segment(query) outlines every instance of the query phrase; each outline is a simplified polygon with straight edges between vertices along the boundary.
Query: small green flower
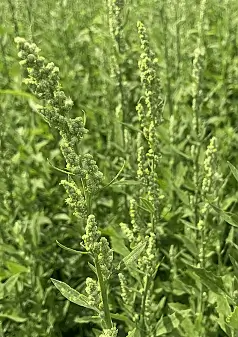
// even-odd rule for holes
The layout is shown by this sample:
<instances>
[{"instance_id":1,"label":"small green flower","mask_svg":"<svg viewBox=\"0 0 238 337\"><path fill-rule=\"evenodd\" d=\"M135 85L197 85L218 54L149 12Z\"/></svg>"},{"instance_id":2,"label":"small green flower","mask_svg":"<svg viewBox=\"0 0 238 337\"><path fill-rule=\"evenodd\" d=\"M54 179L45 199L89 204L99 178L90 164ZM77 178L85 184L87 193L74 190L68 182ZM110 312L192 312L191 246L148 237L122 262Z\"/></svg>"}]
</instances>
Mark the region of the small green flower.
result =
<instances>
[{"instance_id":1,"label":"small green flower","mask_svg":"<svg viewBox=\"0 0 238 337\"><path fill-rule=\"evenodd\" d=\"M130 298L131 293L130 289L128 289L127 279L126 278L124 274L120 273L118 275L120 283L121 292L121 296L125 304L131 304Z\"/></svg>"},{"instance_id":2,"label":"small green flower","mask_svg":"<svg viewBox=\"0 0 238 337\"><path fill-rule=\"evenodd\" d=\"M100 231L98 229L96 221L94 215L89 215L87 219L87 222L85 230L86 233L84 234L82 238L84 242L85 249L89 252L90 252L94 255L97 255L99 252L99 244L98 242L101 235Z\"/></svg>"},{"instance_id":3,"label":"small green flower","mask_svg":"<svg viewBox=\"0 0 238 337\"><path fill-rule=\"evenodd\" d=\"M113 258L113 252L111 248L110 250L109 244L106 238L104 237L103 236L100 240L99 245L99 253L97 257L99 264L101 269L102 275L104 279L105 280L109 279L110 275L111 275Z\"/></svg>"},{"instance_id":4,"label":"small green flower","mask_svg":"<svg viewBox=\"0 0 238 337\"><path fill-rule=\"evenodd\" d=\"M117 327L114 327L110 329L103 329L103 333L98 336L100 337L117 337L118 331L116 328Z\"/></svg>"},{"instance_id":5,"label":"small green flower","mask_svg":"<svg viewBox=\"0 0 238 337\"><path fill-rule=\"evenodd\" d=\"M89 304L99 309L101 305L101 295L99 286L97 282L98 281L96 281L89 277L87 277L86 280L86 286L85 290L88 296L88 300Z\"/></svg>"},{"instance_id":6,"label":"small green flower","mask_svg":"<svg viewBox=\"0 0 238 337\"><path fill-rule=\"evenodd\" d=\"M204 167L204 178L202 182L202 195L204 196L208 193L209 193L212 187L213 179L214 174L215 176L215 170L214 163L217 150L216 147L216 138L214 137L213 136L208 146L205 154Z\"/></svg>"},{"instance_id":7,"label":"small green flower","mask_svg":"<svg viewBox=\"0 0 238 337\"><path fill-rule=\"evenodd\" d=\"M99 170L97 165L93 158L90 154L79 154L77 148L78 145L84 136L88 131L84 126L84 122L82 117L70 118L67 117L73 106L72 100L66 96L60 85L59 79L59 68L55 66L53 62L47 63L45 59L39 55L40 49L34 43L30 43L22 38L15 38L19 51L18 55L21 59L20 63L29 76L24 80L30 89L44 104L38 107L38 112L42 115L49 125L57 129L62 137L61 150L66 161L66 167L69 172L77 176L80 186L77 186L74 180L67 181L65 180L61 182L65 188L68 195L66 202L74 209L74 214L78 217L86 220L88 208L90 212L90 196L99 189L103 178L103 174Z\"/></svg>"},{"instance_id":8,"label":"small green flower","mask_svg":"<svg viewBox=\"0 0 238 337\"><path fill-rule=\"evenodd\" d=\"M74 214L76 217L86 219L87 215L87 211L84 197L81 191L77 186L73 179L68 180L70 181L62 180L61 183L64 187L68 195L68 199L67 197L66 202L74 211Z\"/></svg>"}]
</instances>

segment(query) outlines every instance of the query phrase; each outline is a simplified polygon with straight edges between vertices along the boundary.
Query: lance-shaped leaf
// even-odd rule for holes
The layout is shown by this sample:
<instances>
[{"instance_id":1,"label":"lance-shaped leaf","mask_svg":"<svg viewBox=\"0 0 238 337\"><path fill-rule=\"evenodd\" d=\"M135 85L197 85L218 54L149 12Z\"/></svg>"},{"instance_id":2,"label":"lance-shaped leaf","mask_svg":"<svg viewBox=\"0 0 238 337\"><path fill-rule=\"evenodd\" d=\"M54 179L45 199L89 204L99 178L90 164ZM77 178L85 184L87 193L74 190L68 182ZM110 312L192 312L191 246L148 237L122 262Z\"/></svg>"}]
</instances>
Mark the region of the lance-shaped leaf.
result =
<instances>
[{"instance_id":1,"label":"lance-shaped leaf","mask_svg":"<svg viewBox=\"0 0 238 337\"><path fill-rule=\"evenodd\" d=\"M145 210L151 214L153 214L155 212L153 204L150 202L152 201L150 201L145 198L140 197L142 198L140 198L141 203L140 207Z\"/></svg>"},{"instance_id":2,"label":"lance-shaped leaf","mask_svg":"<svg viewBox=\"0 0 238 337\"><path fill-rule=\"evenodd\" d=\"M133 329L133 330L128 333L127 337L139 337L140 335L139 330L136 328Z\"/></svg>"},{"instance_id":3,"label":"lance-shaped leaf","mask_svg":"<svg viewBox=\"0 0 238 337\"><path fill-rule=\"evenodd\" d=\"M232 263L235 276L238 278L238 263L230 254L229 256Z\"/></svg>"},{"instance_id":4,"label":"lance-shaped leaf","mask_svg":"<svg viewBox=\"0 0 238 337\"><path fill-rule=\"evenodd\" d=\"M180 325L180 322L175 313L172 314L166 317L161 317L161 318L158 323L157 322L155 336L160 336L171 332Z\"/></svg>"},{"instance_id":5,"label":"lance-shaped leaf","mask_svg":"<svg viewBox=\"0 0 238 337\"><path fill-rule=\"evenodd\" d=\"M94 310L99 313L101 312L95 307L88 303L88 299L85 295L81 294L77 291L65 283L51 278L51 280L55 286L65 298L66 298L71 302L83 307L88 308Z\"/></svg>"},{"instance_id":6,"label":"lance-shaped leaf","mask_svg":"<svg viewBox=\"0 0 238 337\"><path fill-rule=\"evenodd\" d=\"M68 251L72 253L79 254L88 254L88 252L84 252L73 249L65 246L58 241L56 239L56 243L63 249Z\"/></svg>"},{"instance_id":7,"label":"lance-shaped leaf","mask_svg":"<svg viewBox=\"0 0 238 337\"><path fill-rule=\"evenodd\" d=\"M230 168L232 173L237 181L238 181L238 169L236 168L228 161L228 164Z\"/></svg>"},{"instance_id":8,"label":"lance-shaped leaf","mask_svg":"<svg viewBox=\"0 0 238 337\"><path fill-rule=\"evenodd\" d=\"M231 225L235 227L238 227L238 216L235 214L227 212L225 212L214 205L211 204L212 208L217 212L219 213L222 219Z\"/></svg>"},{"instance_id":9,"label":"lance-shaped leaf","mask_svg":"<svg viewBox=\"0 0 238 337\"><path fill-rule=\"evenodd\" d=\"M89 268L93 271L95 275L97 275L97 271L95 267L89 262L88 263Z\"/></svg>"},{"instance_id":10,"label":"lance-shaped leaf","mask_svg":"<svg viewBox=\"0 0 238 337\"><path fill-rule=\"evenodd\" d=\"M98 316L83 316L81 317L76 317L74 320L75 323L83 324L86 323L94 323L100 325L101 323L101 318Z\"/></svg>"},{"instance_id":11,"label":"lance-shaped leaf","mask_svg":"<svg viewBox=\"0 0 238 337\"><path fill-rule=\"evenodd\" d=\"M27 319L22 317L16 316L18 315L10 314L5 314L1 313L0 315L0 319L2 319L6 318L13 321L18 323L22 323L26 321Z\"/></svg>"},{"instance_id":12,"label":"lance-shaped leaf","mask_svg":"<svg viewBox=\"0 0 238 337\"><path fill-rule=\"evenodd\" d=\"M131 253L124 258L123 259L120 263L119 265L119 269L121 268L121 264L127 267L128 266L132 265L139 257L146 246L146 242L142 243L140 243L133 249Z\"/></svg>"},{"instance_id":13,"label":"lance-shaped leaf","mask_svg":"<svg viewBox=\"0 0 238 337\"><path fill-rule=\"evenodd\" d=\"M228 316L226 320L227 324L232 328L236 330L238 330L238 306L236 306L234 310L231 314L231 315Z\"/></svg>"},{"instance_id":14,"label":"lance-shaped leaf","mask_svg":"<svg viewBox=\"0 0 238 337\"><path fill-rule=\"evenodd\" d=\"M111 315L112 319L113 319L125 322L126 324L127 322L127 326L131 326L133 323L128 317L127 315L119 314L114 314L112 313Z\"/></svg>"},{"instance_id":15,"label":"lance-shaped leaf","mask_svg":"<svg viewBox=\"0 0 238 337\"><path fill-rule=\"evenodd\" d=\"M202 284L203 284L210 290L217 294L224 295L228 295L226 296L230 297L225 288L224 285L223 281L221 277L214 274L213 273L202 268L197 268L190 265L188 267L198 276Z\"/></svg>"},{"instance_id":16,"label":"lance-shaped leaf","mask_svg":"<svg viewBox=\"0 0 238 337\"><path fill-rule=\"evenodd\" d=\"M119 180L121 181L117 181L113 183L112 184L112 185L121 186L130 186L137 185L141 185L141 182L140 181L132 180Z\"/></svg>"}]
</instances>

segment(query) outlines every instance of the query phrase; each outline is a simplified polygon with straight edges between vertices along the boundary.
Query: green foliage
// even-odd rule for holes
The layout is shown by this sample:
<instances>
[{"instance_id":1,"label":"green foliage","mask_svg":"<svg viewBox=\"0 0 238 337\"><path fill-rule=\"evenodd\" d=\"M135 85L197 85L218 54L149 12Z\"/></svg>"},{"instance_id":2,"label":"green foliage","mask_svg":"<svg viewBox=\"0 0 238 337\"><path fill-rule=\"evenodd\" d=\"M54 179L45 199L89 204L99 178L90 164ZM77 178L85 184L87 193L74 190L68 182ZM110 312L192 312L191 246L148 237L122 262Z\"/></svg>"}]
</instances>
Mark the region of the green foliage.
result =
<instances>
[{"instance_id":1,"label":"green foliage","mask_svg":"<svg viewBox=\"0 0 238 337\"><path fill-rule=\"evenodd\" d=\"M238 5L236 0L137 1L109 0L101 1L58 0L54 2L47 0L2 0L0 6L0 153L1 158L0 193L0 336L71 337L155 337L159 336L188 337L235 337L238 333L238 246L237 231L238 135L237 131L238 97L237 19Z\"/></svg>"}]
</instances>

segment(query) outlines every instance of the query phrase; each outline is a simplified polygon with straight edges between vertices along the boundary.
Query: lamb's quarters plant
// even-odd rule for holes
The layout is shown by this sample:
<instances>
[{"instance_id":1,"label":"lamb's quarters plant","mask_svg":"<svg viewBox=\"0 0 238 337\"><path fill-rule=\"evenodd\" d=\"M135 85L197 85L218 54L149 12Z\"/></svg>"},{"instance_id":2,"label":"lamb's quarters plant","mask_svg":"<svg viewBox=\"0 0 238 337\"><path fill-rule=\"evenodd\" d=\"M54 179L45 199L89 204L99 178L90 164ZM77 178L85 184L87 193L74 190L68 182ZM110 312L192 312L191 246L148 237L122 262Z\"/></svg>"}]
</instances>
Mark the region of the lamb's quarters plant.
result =
<instances>
[{"instance_id":1,"label":"lamb's quarters plant","mask_svg":"<svg viewBox=\"0 0 238 337\"><path fill-rule=\"evenodd\" d=\"M0 192L2 203L0 210L0 336L64 337L124 336L220 337L237 335L237 225L237 143L237 18L238 4L236 0L184 1L129 1L113 0L84 2L77 0L40 1L4 0L0 2L0 73L0 158ZM49 58L56 61L58 67L42 59L36 46L19 40L25 76L32 94L19 87L21 80L14 39L19 34L37 43ZM91 244L91 234L95 236L96 253ZM74 140L75 124L79 132ZM68 210L64 201L67 195Z\"/></svg>"},{"instance_id":2,"label":"lamb's quarters plant","mask_svg":"<svg viewBox=\"0 0 238 337\"><path fill-rule=\"evenodd\" d=\"M103 177L91 155L87 153L83 154L78 153L79 144L84 135L87 131L84 126L84 122L82 117L77 117L73 119L67 117L72 107L73 103L71 99L67 98L59 83L59 69L52 63L46 63L44 58L39 55L39 48L34 44L26 41L20 38L15 38L19 48L19 57L23 60L19 62L28 71L28 77L25 82L36 96L45 103L37 108L38 111L50 125L58 130L62 138L61 149L67 164L66 169L68 173L68 179L61 182L65 188L68 195L67 202L74 208L76 216L85 219L91 211L92 195L98 190ZM77 180L79 186L78 187L75 180Z\"/></svg>"},{"instance_id":3,"label":"lamb's quarters plant","mask_svg":"<svg viewBox=\"0 0 238 337\"><path fill-rule=\"evenodd\" d=\"M112 322L109 306L108 293L108 283L112 270L112 262L113 258L112 251L109 247L107 239L103 237L99 240L100 234L98 231L94 215L90 214L93 193L98 191L103 176L90 154L79 154L76 146L86 132L87 131L84 127L82 118L78 117L71 119L67 116L72 106L72 101L66 97L59 83L59 69L52 63L46 63L44 58L39 55L39 48L33 43L29 43L21 37L15 39L19 49L20 64L26 69L28 76L25 81L35 95L43 101L43 105L36 107L38 111L50 125L58 129L62 138L61 150L67 163L66 167L68 179L61 182L65 188L68 195L67 202L74 210L74 215L83 221L87 220L86 233L83 237L84 245L85 250L92 256L95 266L89 265L97 277L97 281L87 277L86 285L87 283L86 291L88 297L81 295L62 282L55 280L52 281L66 298L75 303L86 307L95 310L101 319L101 323L103 331L102 336L117 336L117 331ZM126 266L139 258L138 251L138 244L131 255L123 261ZM151 251L152 247L149 243L148 254L153 258ZM146 269L146 261L142 259L142 264L144 262Z\"/></svg>"}]
</instances>

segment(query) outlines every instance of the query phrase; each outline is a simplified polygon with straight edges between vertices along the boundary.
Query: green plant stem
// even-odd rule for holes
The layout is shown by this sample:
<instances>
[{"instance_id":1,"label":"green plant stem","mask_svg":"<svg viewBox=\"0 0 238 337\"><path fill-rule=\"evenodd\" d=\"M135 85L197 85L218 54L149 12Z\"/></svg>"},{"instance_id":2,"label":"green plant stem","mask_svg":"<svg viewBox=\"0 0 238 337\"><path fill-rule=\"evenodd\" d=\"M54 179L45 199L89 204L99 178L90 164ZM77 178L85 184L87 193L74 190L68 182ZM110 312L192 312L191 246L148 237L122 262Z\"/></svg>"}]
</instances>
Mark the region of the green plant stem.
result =
<instances>
[{"instance_id":1,"label":"green plant stem","mask_svg":"<svg viewBox=\"0 0 238 337\"><path fill-rule=\"evenodd\" d=\"M150 280L151 280L150 276L146 275L145 285L143 293L141 308L141 319L140 317L141 330L145 332L145 309L146 301L149 289L150 284Z\"/></svg>"},{"instance_id":2,"label":"green plant stem","mask_svg":"<svg viewBox=\"0 0 238 337\"><path fill-rule=\"evenodd\" d=\"M195 169L195 173L194 171L195 179L195 193L194 208L195 222L194 224L195 228L196 228L199 221L199 186L198 187L199 181L199 161L200 147L198 144L196 149L195 164L194 162Z\"/></svg>"},{"instance_id":3,"label":"green plant stem","mask_svg":"<svg viewBox=\"0 0 238 337\"><path fill-rule=\"evenodd\" d=\"M107 329L111 329L113 327L112 323L111 316L109 308L108 298L107 289L107 281L104 281L103 278L101 271L100 265L97 258L95 260L95 265L96 267L98 280L101 292L101 293L103 304L104 311L105 321Z\"/></svg>"},{"instance_id":4,"label":"green plant stem","mask_svg":"<svg viewBox=\"0 0 238 337\"><path fill-rule=\"evenodd\" d=\"M166 65L166 71L167 89L167 93L169 109L170 116L174 115L173 114L173 107L171 95L171 73L169 65L170 63L169 58L168 39L168 19L166 11L167 10L163 7L161 11L161 16L164 27L164 35L163 33L164 39L164 53Z\"/></svg>"},{"instance_id":5,"label":"green plant stem","mask_svg":"<svg viewBox=\"0 0 238 337\"><path fill-rule=\"evenodd\" d=\"M0 45L2 54L2 58L5 70L7 81L7 86L9 85L11 81L9 73L9 70L7 62L5 47L3 43L3 39L1 37L0 41Z\"/></svg>"},{"instance_id":6,"label":"green plant stem","mask_svg":"<svg viewBox=\"0 0 238 337\"><path fill-rule=\"evenodd\" d=\"M177 1L175 11L176 29L176 44L177 62L177 67L176 72L177 70L177 76L179 76L180 72L181 54L180 37L180 26L179 17L177 9L179 8L179 1Z\"/></svg>"},{"instance_id":7,"label":"green plant stem","mask_svg":"<svg viewBox=\"0 0 238 337\"><path fill-rule=\"evenodd\" d=\"M19 30L18 23L16 18L16 14L15 7L12 1L13 0L8 0L8 2L10 9L12 17L12 21L14 26L15 34L17 36L19 36Z\"/></svg>"}]
</instances>

